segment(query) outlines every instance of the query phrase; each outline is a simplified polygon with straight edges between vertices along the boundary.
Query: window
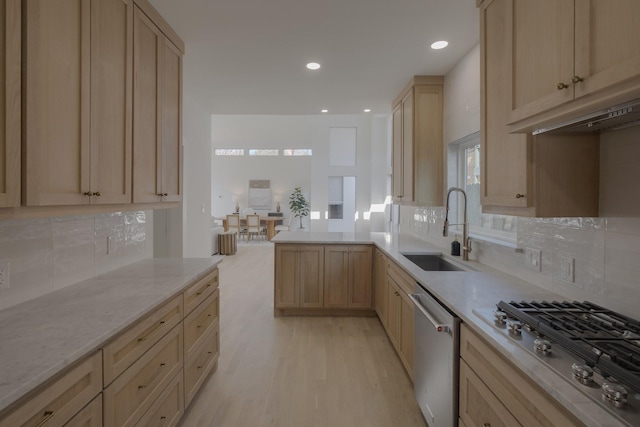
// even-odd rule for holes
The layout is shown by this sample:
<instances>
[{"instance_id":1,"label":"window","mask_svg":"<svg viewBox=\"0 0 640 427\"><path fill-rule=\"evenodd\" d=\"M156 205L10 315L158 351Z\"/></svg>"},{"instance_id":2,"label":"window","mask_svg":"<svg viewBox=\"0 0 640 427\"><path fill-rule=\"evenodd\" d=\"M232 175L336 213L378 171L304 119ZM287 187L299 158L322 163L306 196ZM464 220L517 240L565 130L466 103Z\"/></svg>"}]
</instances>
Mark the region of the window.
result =
<instances>
[{"instance_id":1,"label":"window","mask_svg":"<svg viewBox=\"0 0 640 427\"><path fill-rule=\"evenodd\" d=\"M312 156L312 149L283 149L283 155L286 156Z\"/></svg>"},{"instance_id":2,"label":"window","mask_svg":"<svg viewBox=\"0 0 640 427\"><path fill-rule=\"evenodd\" d=\"M244 156L244 149L242 149L218 148L214 150L214 155L217 156Z\"/></svg>"},{"instance_id":3,"label":"window","mask_svg":"<svg viewBox=\"0 0 640 427\"><path fill-rule=\"evenodd\" d=\"M459 186L463 188L467 195L467 212L469 227L469 233L477 238L483 238L511 243L516 242L516 217L504 215L484 214L481 206L480 139L479 131L452 144L455 148L456 154ZM458 218L462 219L461 211Z\"/></svg>"},{"instance_id":4,"label":"window","mask_svg":"<svg viewBox=\"0 0 640 427\"><path fill-rule=\"evenodd\" d=\"M250 149L249 152L249 156L278 156L279 154L279 150L277 149Z\"/></svg>"}]
</instances>

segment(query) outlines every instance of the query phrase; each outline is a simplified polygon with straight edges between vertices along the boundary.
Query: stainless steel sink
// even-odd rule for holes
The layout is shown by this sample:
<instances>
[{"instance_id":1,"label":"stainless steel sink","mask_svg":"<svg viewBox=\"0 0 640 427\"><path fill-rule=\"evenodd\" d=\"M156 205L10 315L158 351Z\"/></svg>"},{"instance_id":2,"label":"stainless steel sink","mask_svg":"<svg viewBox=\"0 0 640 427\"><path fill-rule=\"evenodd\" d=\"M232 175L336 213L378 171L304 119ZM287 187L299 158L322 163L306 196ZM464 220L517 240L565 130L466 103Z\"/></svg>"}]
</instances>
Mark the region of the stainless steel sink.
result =
<instances>
[{"instance_id":1,"label":"stainless steel sink","mask_svg":"<svg viewBox=\"0 0 640 427\"><path fill-rule=\"evenodd\" d=\"M444 259L441 255L427 254L401 254L422 269L426 271L465 271L465 270L451 263Z\"/></svg>"}]
</instances>

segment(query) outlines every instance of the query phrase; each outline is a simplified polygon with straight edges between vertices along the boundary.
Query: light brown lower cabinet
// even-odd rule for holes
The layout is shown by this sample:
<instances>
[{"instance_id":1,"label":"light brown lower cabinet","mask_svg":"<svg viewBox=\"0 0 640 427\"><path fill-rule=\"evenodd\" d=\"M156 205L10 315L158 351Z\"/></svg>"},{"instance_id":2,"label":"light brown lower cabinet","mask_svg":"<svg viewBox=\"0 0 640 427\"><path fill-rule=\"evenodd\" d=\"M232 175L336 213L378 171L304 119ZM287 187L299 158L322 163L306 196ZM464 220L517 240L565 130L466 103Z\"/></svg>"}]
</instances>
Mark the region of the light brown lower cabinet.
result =
<instances>
[{"instance_id":1,"label":"light brown lower cabinet","mask_svg":"<svg viewBox=\"0 0 640 427\"><path fill-rule=\"evenodd\" d=\"M218 269L216 268L187 287L185 291L163 303L104 344L102 349L72 366L52 381L41 386L40 390L13 409L0 413L0 427L33 426L58 427L62 426L85 427L176 426L185 410L209 375L216 370L220 350Z\"/></svg>"},{"instance_id":2,"label":"light brown lower cabinet","mask_svg":"<svg viewBox=\"0 0 640 427\"><path fill-rule=\"evenodd\" d=\"M110 385L104 390L104 426L123 427L134 426L162 393L175 375L183 368L183 334L181 325L177 325L155 345Z\"/></svg>"},{"instance_id":3,"label":"light brown lower cabinet","mask_svg":"<svg viewBox=\"0 0 640 427\"><path fill-rule=\"evenodd\" d=\"M210 296L187 317L184 322L185 338L184 348L185 356L184 374L185 394L185 401L188 406L208 375L216 366L219 353L219 292L217 288Z\"/></svg>"},{"instance_id":4,"label":"light brown lower cabinet","mask_svg":"<svg viewBox=\"0 0 640 427\"><path fill-rule=\"evenodd\" d=\"M103 426L103 408L102 404L103 400L102 395L100 394L68 422L64 427L99 427ZM45 423L42 427L46 427Z\"/></svg>"},{"instance_id":5,"label":"light brown lower cabinet","mask_svg":"<svg viewBox=\"0 0 640 427\"><path fill-rule=\"evenodd\" d=\"M357 308L372 309L372 249L370 245L327 245L325 249L324 258L325 262L324 285L324 307L333 308Z\"/></svg>"},{"instance_id":6,"label":"light brown lower cabinet","mask_svg":"<svg viewBox=\"0 0 640 427\"><path fill-rule=\"evenodd\" d=\"M406 294L413 292L414 281L398 266L391 261L388 266L387 275L387 282L388 286L387 291L387 333L399 356L410 378L413 380L413 356L414 334L414 310L413 305Z\"/></svg>"},{"instance_id":7,"label":"light brown lower cabinet","mask_svg":"<svg viewBox=\"0 0 640 427\"><path fill-rule=\"evenodd\" d=\"M69 421L100 393L102 389L102 351L97 351L91 356L78 363L61 376L46 386L32 398L26 401L8 414L0 416L0 427L39 426L55 427L64 425Z\"/></svg>"},{"instance_id":8,"label":"light brown lower cabinet","mask_svg":"<svg viewBox=\"0 0 640 427\"><path fill-rule=\"evenodd\" d=\"M374 271L373 275L374 291L374 305L379 318L383 326L387 327L388 297L387 271L388 259L379 249L376 249L374 259Z\"/></svg>"},{"instance_id":9,"label":"light brown lower cabinet","mask_svg":"<svg viewBox=\"0 0 640 427\"><path fill-rule=\"evenodd\" d=\"M136 427L172 427L177 425L184 412L185 407L184 394L184 384L183 373L181 369L174 377L145 414L136 425Z\"/></svg>"},{"instance_id":10,"label":"light brown lower cabinet","mask_svg":"<svg viewBox=\"0 0 640 427\"><path fill-rule=\"evenodd\" d=\"M494 349L479 337L466 325L462 324L460 332L460 397L459 416L466 427L503 426L507 427L518 426L530 427L577 426L585 426L581 422L559 405L556 401Z\"/></svg>"},{"instance_id":11,"label":"light brown lower cabinet","mask_svg":"<svg viewBox=\"0 0 640 427\"><path fill-rule=\"evenodd\" d=\"M205 380L210 372L216 369L219 353L219 331L217 327L211 330L202 342L202 345L195 349L191 357L187 358L185 362L184 374L185 392L185 401L187 406L189 405Z\"/></svg>"},{"instance_id":12,"label":"light brown lower cabinet","mask_svg":"<svg viewBox=\"0 0 640 427\"><path fill-rule=\"evenodd\" d=\"M328 313L373 314L373 286L372 282L373 264L373 250L371 245L356 245L334 244L330 245L314 244L283 244L275 244L274 314L277 316L283 314L323 314Z\"/></svg>"}]
</instances>

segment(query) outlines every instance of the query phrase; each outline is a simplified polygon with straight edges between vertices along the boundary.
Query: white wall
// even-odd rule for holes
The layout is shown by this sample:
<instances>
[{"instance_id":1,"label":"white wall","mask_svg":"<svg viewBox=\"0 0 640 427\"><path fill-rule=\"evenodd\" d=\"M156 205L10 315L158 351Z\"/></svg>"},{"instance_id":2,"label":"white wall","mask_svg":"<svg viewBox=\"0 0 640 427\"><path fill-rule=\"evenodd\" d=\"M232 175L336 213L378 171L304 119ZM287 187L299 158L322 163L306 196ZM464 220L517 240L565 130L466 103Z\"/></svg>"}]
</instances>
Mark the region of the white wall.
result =
<instances>
[{"instance_id":1,"label":"white wall","mask_svg":"<svg viewBox=\"0 0 640 427\"><path fill-rule=\"evenodd\" d=\"M208 257L212 253L210 233L211 217L211 116L197 103L199 89L186 84L184 90L183 115L183 178L184 182L183 189L184 194L182 215L176 225L184 230L182 242L182 254L177 256L192 257ZM188 59L188 54L185 58L186 67L190 71L185 73L185 81L189 81L189 75L194 71Z\"/></svg>"},{"instance_id":2,"label":"white wall","mask_svg":"<svg viewBox=\"0 0 640 427\"><path fill-rule=\"evenodd\" d=\"M272 192L272 212L278 197L285 217L289 217L288 196L298 185L311 203L311 210L318 219L305 218L303 225L313 230L327 230L326 214L328 203L328 176L355 176L357 188L356 205L360 218L356 224L356 231L369 232L370 222L363 219L364 212L370 211L372 190L378 193L386 191L378 188L379 182L371 183L371 139L386 139L387 127L379 124L372 132L372 121L370 115L349 115L339 116L325 115L303 116L220 115L211 117L212 143L214 148L311 148L314 152L312 157L250 157L212 156L212 196L211 207L213 216L223 216L234 211L234 197L238 199L241 210L247 207L248 180L253 179L270 179ZM357 164L353 167L330 167L328 148L330 127L357 127ZM384 159L386 155L378 153Z\"/></svg>"},{"instance_id":3,"label":"white wall","mask_svg":"<svg viewBox=\"0 0 640 427\"><path fill-rule=\"evenodd\" d=\"M637 184L639 176L636 161L640 153L637 142L640 137L640 127L601 134L601 209L603 216L599 218L555 218L549 219L517 218L516 223L519 248L532 248L540 250L542 255L542 268L540 272L531 270L527 265L523 254L510 247L481 241L474 241L470 258L563 296L568 299L589 300L637 318L637 308L640 304L640 267L637 262L640 257L640 203L637 199ZM479 130L479 96L475 97L469 94L479 93L479 80L471 77L479 74L479 58L476 47L445 77L445 106L446 110L444 128L447 141L453 141ZM451 238L442 238L444 211L443 207L412 207L402 206L401 210L400 231L416 235L448 251ZM560 256L575 257L575 283L560 279Z\"/></svg>"}]
</instances>

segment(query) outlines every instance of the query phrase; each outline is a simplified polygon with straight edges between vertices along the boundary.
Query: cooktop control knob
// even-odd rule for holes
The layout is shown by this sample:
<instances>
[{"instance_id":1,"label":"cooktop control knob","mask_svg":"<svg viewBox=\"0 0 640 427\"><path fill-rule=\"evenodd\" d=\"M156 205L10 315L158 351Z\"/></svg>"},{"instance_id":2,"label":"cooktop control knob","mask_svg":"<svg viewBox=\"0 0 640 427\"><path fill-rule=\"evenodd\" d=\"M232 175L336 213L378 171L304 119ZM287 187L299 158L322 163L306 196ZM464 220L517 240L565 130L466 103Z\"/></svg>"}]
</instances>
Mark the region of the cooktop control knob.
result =
<instances>
[{"instance_id":1,"label":"cooktop control knob","mask_svg":"<svg viewBox=\"0 0 640 427\"><path fill-rule=\"evenodd\" d=\"M511 319L507 321L507 327L510 333L514 334L515 335L521 335L521 331L523 324L523 322L519 320L515 319Z\"/></svg>"},{"instance_id":2,"label":"cooktop control knob","mask_svg":"<svg viewBox=\"0 0 640 427\"><path fill-rule=\"evenodd\" d=\"M604 382L602 386L602 399L617 408L623 408L627 402L627 391L622 385Z\"/></svg>"},{"instance_id":3,"label":"cooktop control knob","mask_svg":"<svg viewBox=\"0 0 640 427\"><path fill-rule=\"evenodd\" d=\"M540 338L536 338L534 341L534 349L535 351L544 355L549 355L551 352L551 342L545 339Z\"/></svg>"},{"instance_id":4,"label":"cooktop control knob","mask_svg":"<svg viewBox=\"0 0 640 427\"><path fill-rule=\"evenodd\" d=\"M587 385L593 383L593 376L594 372L592 368L584 364L578 363L572 363L572 371L573 377L583 384Z\"/></svg>"},{"instance_id":5,"label":"cooktop control knob","mask_svg":"<svg viewBox=\"0 0 640 427\"><path fill-rule=\"evenodd\" d=\"M499 325L503 325L506 323L507 315L504 311L499 310L495 310L497 311L494 311L495 322Z\"/></svg>"}]
</instances>

